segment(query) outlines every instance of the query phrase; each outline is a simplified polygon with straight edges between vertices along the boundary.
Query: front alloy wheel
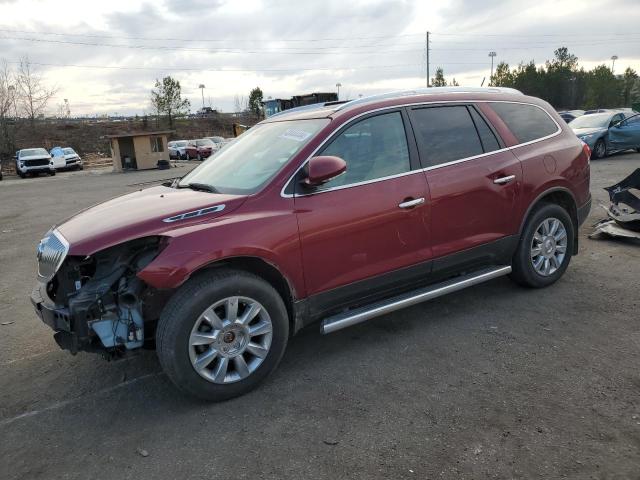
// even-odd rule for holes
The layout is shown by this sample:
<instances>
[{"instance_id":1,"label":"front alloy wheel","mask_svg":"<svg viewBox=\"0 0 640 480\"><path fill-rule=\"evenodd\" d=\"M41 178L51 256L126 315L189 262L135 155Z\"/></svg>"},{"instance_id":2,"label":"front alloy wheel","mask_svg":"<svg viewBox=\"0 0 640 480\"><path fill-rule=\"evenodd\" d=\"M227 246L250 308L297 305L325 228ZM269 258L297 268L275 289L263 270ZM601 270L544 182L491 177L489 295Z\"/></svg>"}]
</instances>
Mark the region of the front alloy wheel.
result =
<instances>
[{"instance_id":1,"label":"front alloy wheel","mask_svg":"<svg viewBox=\"0 0 640 480\"><path fill-rule=\"evenodd\" d=\"M213 304L202 313L194 325L189 338L189 355L193 367L198 374L207 380L219 384L232 383L247 377L261 365L269 352L272 340L272 321L266 309L256 300L246 297L227 297Z\"/></svg>"},{"instance_id":2,"label":"front alloy wheel","mask_svg":"<svg viewBox=\"0 0 640 480\"><path fill-rule=\"evenodd\" d=\"M254 388L277 366L285 351L289 334L289 317L283 299L274 287L261 278L247 271L216 268L193 277L177 290L167 303L161 313L156 332L157 355L164 370L173 383L187 393L207 400L220 401L244 394Z\"/></svg>"}]
</instances>

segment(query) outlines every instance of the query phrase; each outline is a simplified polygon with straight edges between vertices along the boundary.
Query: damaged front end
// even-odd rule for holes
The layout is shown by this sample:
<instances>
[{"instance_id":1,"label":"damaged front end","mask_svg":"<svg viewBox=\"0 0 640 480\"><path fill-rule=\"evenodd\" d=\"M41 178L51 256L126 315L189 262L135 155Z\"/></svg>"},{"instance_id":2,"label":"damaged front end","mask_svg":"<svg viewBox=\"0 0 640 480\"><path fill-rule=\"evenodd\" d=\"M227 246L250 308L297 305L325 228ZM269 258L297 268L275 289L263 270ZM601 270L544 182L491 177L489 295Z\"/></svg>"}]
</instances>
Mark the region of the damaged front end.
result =
<instances>
[{"instance_id":1,"label":"damaged front end","mask_svg":"<svg viewBox=\"0 0 640 480\"><path fill-rule=\"evenodd\" d=\"M158 318L163 296L140 280L136 275L160 253L167 243L166 237L157 236L141 238L105 249L89 256L68 256L68 243L58 231L52 230L38 245L38 283L32 292L31 299L40 318L56 332L54 338L60 347L75 354L79 351L105 351L115 354L142 347L146 339L153 338L154 321Z\"/></svg>"},{"instance_id":2,"label":"damaged front end","mask_svg":"<svg viewBox=\"0 0 640 480\"><path fill-rule=\"evenodd\" d=\"M632 174L614 185L605 188L609 195L611 205L606 209L608 218L599 222L595 225L596 230L591 236L591 238L596 238L602 234L615 237L632 238L640 239L640 196L640 169L636 169Z\"/></svg>"}]
</instances>

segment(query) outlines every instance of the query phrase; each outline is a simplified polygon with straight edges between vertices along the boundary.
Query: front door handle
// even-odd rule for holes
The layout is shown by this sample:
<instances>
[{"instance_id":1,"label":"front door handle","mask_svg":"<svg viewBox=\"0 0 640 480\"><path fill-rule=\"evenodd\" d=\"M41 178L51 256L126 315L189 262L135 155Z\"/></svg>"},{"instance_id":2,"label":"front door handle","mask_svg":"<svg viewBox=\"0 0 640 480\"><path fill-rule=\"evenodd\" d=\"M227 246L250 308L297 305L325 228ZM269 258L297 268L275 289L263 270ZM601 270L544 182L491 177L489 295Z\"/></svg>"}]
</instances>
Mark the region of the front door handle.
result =
<instances>
[{"instance_id":1,"label":"front door handle","mask_svg":"<svg viewBox=\"0 0 640 480\"><path fill-rule=\"evenodd\" d=\"M417 198L419 199L414 199L405 201L399 204L398 206L399 208L406 209L414 207L425 203L425 199L423 198Z\"/></svg>"},{"instance_id":2,"label":"front door handle","mask_svg":"<svg viewBox=\"0 0 640 480\"><path fill-rule=\"evenodd\" d=\"M517 177L514 175L510 175L508 176L502 177L494 179L493 182L495 184L500 184L498 185L506 184L514 180Z\"/></svg>"}]
</instances>

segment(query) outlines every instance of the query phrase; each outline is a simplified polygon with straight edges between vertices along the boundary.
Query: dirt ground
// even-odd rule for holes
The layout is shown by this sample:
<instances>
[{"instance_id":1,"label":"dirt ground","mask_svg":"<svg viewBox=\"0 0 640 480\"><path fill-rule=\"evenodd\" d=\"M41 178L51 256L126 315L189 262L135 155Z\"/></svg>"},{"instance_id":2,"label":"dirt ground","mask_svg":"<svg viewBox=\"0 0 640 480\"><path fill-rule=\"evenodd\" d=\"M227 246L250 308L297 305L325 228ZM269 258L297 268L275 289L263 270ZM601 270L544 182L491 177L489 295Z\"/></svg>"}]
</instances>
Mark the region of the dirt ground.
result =
<instances>
[{"instance_id":1,"label":"dirt ground","mask_svg":"<svg viewBox=\"0 0 640 480\"><path fill-rule=\"evenodd\" d=\"M136 188L147 182L184 174L187 168L124 175L98 172L61 173L55 177L0 182L0 415L0 479L259 478L286 479L344 478L437 479L519 478L640 479L640 245L610 240L588 240L592 224L604 215L597 202L607 199L602 187L617 182L640 165L640 155L630 153L592 162L592 191L595 201L591 215L580 232L580 252L561 281L545 290L525 290L503 278L323 337L311 327L293 339L278 370L260 388L241 398L217 405L198 402L181 395L161 372L154 353L147 351L123 361L108 363L93 354L70 355L57 349L50 330L35 316L28 297L35 280L35 246L50 226L80 209Z\"/></svg>"}]
</instances>

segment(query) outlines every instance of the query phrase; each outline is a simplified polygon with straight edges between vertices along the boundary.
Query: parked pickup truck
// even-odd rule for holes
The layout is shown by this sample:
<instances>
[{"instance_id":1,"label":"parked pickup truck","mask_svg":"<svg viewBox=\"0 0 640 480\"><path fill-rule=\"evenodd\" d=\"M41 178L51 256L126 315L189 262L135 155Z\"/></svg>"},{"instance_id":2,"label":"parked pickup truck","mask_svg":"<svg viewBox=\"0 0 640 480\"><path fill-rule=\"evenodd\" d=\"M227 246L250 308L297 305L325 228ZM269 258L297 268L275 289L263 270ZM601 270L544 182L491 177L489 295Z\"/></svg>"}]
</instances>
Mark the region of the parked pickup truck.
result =
<instances>
[{"instance_id":1,"label":"parked pickup truck","mask_svg":"<svg viewBox=\"0 0 640 480\"><path fill-rule=\"evenodd\" d=\"M279 364L291 335L313 322L320 322L321 333L328 334L386 313L506 275L525 287L544 288L561 279L578 247L578 229L591 210L589 149L546 102L511 89L433 88L389 94L283 112L258 124L181 179L119 197L83 211L51 229L37 246L38 281L31 298L37 313L55 332L54 338L63 349L120 353L152 344L168 377L186 392L209 400L222 400L245 393L260 383Z\"/></svg>"},{"instance_id":2,"label":"parked pickup truck","mask_svg":"<svg viewBox=\"0 0 640 480\"><path fill-rule=\"evenodd\" d=\"M16 164L16 171L21 178L25 178L27 175L43 173L47 173L52 176L56 174L56 169L64 167L66 164L63 159L53 159L47 150L43 148L20 149L16 154L15 160Z\"/></svg>"}]
</instances>

